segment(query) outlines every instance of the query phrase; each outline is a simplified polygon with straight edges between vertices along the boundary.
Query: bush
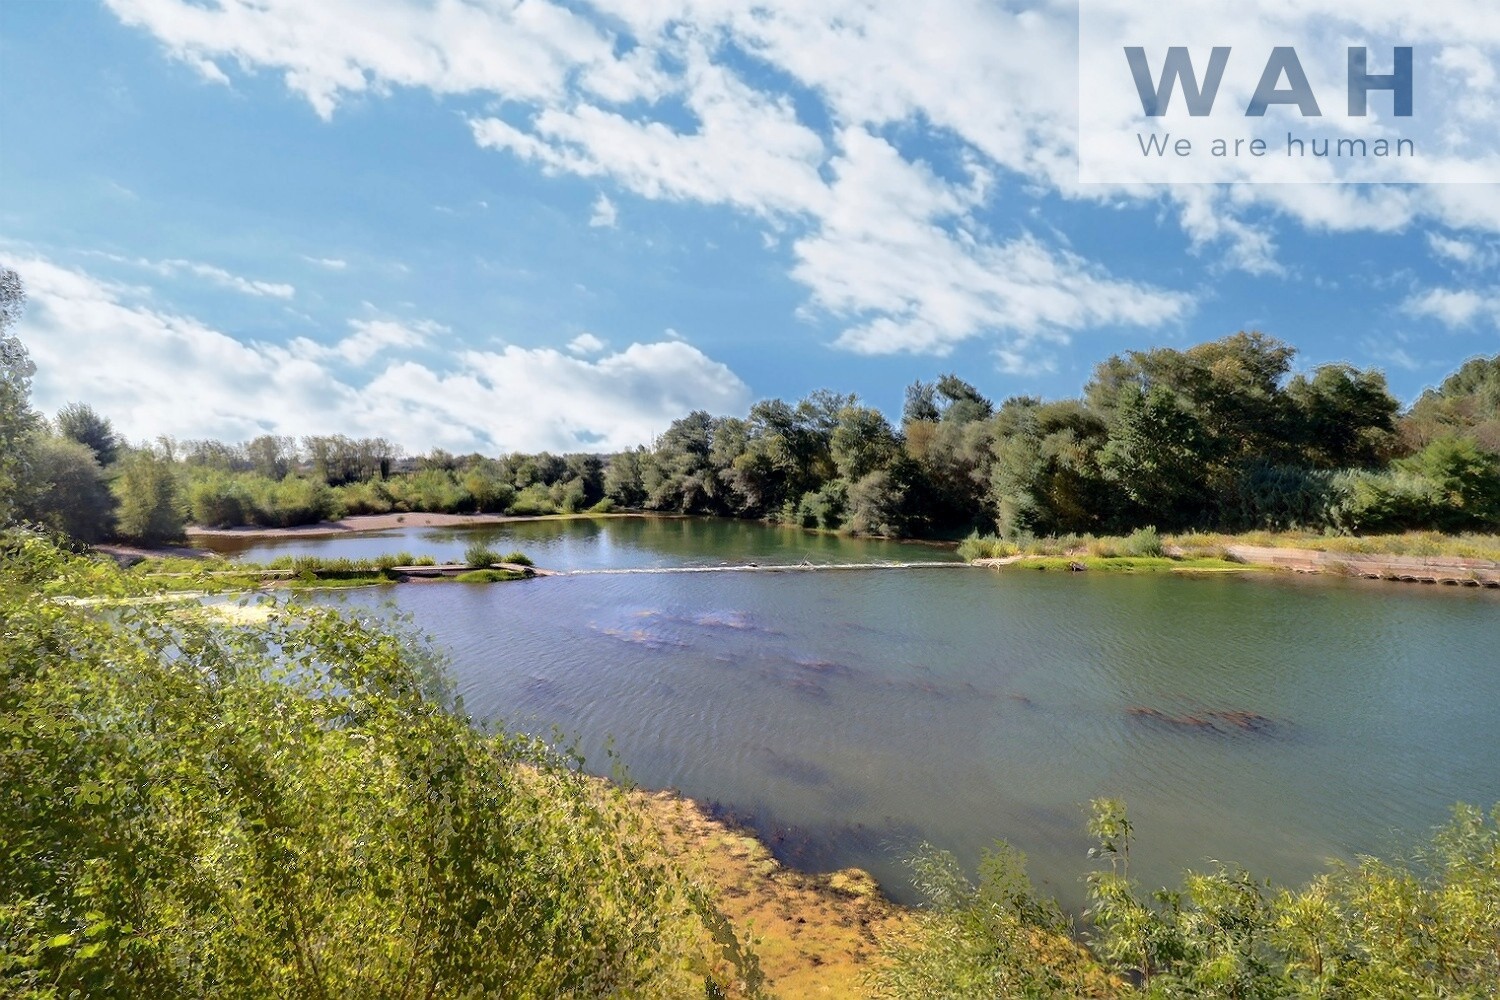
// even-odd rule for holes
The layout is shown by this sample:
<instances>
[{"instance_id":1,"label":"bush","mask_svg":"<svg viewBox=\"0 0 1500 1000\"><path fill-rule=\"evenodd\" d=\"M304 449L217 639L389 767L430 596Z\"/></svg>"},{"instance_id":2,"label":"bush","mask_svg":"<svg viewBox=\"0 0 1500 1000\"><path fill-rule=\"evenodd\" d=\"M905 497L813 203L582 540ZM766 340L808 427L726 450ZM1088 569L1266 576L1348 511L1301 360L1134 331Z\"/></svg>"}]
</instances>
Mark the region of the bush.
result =
<instances>
[{"instance_id":1,"label":"bush","mask_svg":"<svg viewBox=\"0 0 1500 1000\"><path fill-rule=\"evenodd\" d=\"M464 561L465 566L479 568L485 568L503 560L497 552L482 542L476 541L471 543L465 548Z\"/></svg>"},{"instance_id":2,"label":"bush","mask_svg":"<svg viewBox=\"0 0 1500 1000\"><path fill-rule=\"evenodd\" d=\"M509 512L516 515L527 516L552 515L558 512L547 488L538 484L533 484L519 491L511 505Z\"/></svg>"},{"instance_id":3,"label":"bush","mask_svg":"<svg viewBox=\"0 0 1500 1000\"><path fill-rule=\"evenodd\" d=\"M184 513L177 480L171 462L165 457L146 450L130 452L119 464L120 474L111 487L118 502L116 530L123 538L151 545L183 538Z\"/></svg>"},{"instance_id":4,"label":"bush","mask_svg":"<svg viewBox=\"0 0 1500 1000\"><path fill-rule=\"evenodd\" d=\"M1138 529L1125 538L1121 546L1123 553L1128 556L1139 557L1162 557L1164 553L1164 545L1154 525Z\"/></svg>"},{"instance_id":5,"label":"bush","mask_svg":"<svg viewBox=\"0 0 1500 1000\"><path fill-rule=\"evenodd\" d=\"M512 551L496 561L525 566L533 566L534 564L530 557L520 551Z\"/></svg>"},{"instance_id":6,"label":"bush","mask_svg":"<svg viewBox=\"0 0 1500 1000\"><path fill-rule=\"evenodd\" d=\"M1119 802L1096 800L1089 828L1098 845L1088 853L1108 866L1088 873L1089 951L1076 947L1055 904L1037 897L1025 876L1022 856L1003 844L982 864L980 885L972 886L949 856L928 850L913 863L918 887L930 901L912 935L885 946L889 963L874 976L878 994L887 997L1114 997L1165 1000L1196 998L1491 997L1500 972L1500 806L1488 817L1473 807L1458 806L1453 820L1407 863L1364 858L1354 865L1338 865L1300 889L1274 889L1246 871L1216 863L1208 872L1186 874L1180 889L1160 889L1143 898L1129 871L1133 828Z\"/></svg>"},{"instance_id":7,"label":"bush","mask_svg":"<svg viewBox=\"0 0 1500 1000\"><path fill-rule=\"evenodd\" d=\"M251 506L249 496L240 481L234 476L220 472L210 472L193 478L186 489L189 516L193 523L206 527L217 528L237 527L247 523Z\"/></svg>"},{"instance_id":8,"label":"bush","mask_svg":"<svg viewBox=\"0 0 1500 1000\"><path fill-rule=\"evenodd\" d=\"M966 561L972 561L983 558L1002 558L1017 554L1017 547L1010 542L993 535L981 535L973 533L961 542L957 550L958 555Z\"/></svg>"},{"instance_id":9,"label":"bush","mask_svg":"<svg viewBox=\"0 0 1500 1000\"><path fill-rule=\"evenodd\" d=\"M588 508L588 513L597 514L606 514L615 512L617 508L616 502L609 497L605 497Z\"/></svg>"},{"instance_id":10,"label":"bush","mask_svg":"<svg viewBox=\"0 0 1500 1000\"><path fill-rule=\"evenodd\" d=\"M704 983L723 955L705 944L722 921L702 892L668 861L658 836L620 790L580 774L574 765L529 739L480 732L453 711L450 687L422 642L316 607L282 605L263 621L227 622L145 602L117 615L46 599L45 594L144 594L141 582L30 538L0 538L1 714L9 735L0 742L0 839L6 853L0 891L0 994L17 997L470 997L638 996L683 998L721 995L731 976Z\"/></svg>"}]
</instances>

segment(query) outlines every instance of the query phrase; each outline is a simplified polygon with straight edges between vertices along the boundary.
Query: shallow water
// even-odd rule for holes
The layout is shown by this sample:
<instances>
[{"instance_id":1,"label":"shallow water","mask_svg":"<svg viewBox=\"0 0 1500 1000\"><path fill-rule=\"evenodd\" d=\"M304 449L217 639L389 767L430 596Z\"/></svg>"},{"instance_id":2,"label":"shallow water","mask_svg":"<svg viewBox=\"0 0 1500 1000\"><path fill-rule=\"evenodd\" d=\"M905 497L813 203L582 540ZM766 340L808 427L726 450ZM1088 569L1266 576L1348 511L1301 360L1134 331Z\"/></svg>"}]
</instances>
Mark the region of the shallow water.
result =
<instances>
[{"instance_id":1,"label":"shallow water","mask_svg":"<svg viewBox=\"0 0 1500 1000\"><path fill-rule=\"evenodd\" d=\"M1153 884L1220 858L1282 880L1304 878L1329 857L1395 850L1443 819L1456 800L1492 805L1500 796L1500 594L1322 578L1256 575L1138 576L940 569L823 573L578 576L492 586L400 586L317 598L408 612L447 649L469 712L543 734L561 726L601 772L608 736L636 781L723 803L758 826L785 859L810 867L867 866L898 898L909 898L902 861L923 840L957 852L971 866L996 837L1027 852L1035 878L1072 908L1081 905L1086 802L1102 794L1126 799L1138 831L1137 872ZM722 521L623 521L518 524L487 534L497 547L526 549L544 567L582 567L935 558L945 550L842 539ZM439 532L389 539L350 538L318 544L324 554L369 554L399 548L456 555L474 534Z\"/></svg>"}]
</instances>

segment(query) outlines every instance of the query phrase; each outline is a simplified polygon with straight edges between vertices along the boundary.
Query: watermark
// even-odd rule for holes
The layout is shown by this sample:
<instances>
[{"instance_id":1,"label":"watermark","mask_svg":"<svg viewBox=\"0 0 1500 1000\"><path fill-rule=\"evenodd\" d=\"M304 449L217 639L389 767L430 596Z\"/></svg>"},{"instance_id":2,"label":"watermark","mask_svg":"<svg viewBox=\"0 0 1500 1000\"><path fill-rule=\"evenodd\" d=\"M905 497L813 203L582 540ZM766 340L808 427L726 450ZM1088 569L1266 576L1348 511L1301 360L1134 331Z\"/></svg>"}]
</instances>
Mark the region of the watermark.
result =
<instances>
[{"instance_id":1,"label":"watermark","mask_svg":"<svg viewBox=\"0 0 1500 1000\"><path fill-rule=\"evenodd\" d=\"M1422 4L1360 5L1313 1L1297 4L1268 0L1232 4L1209 0L1079 0L1079 181L1084 184L1251 183L1500 183L1500 128L1493 89L1500 61L1500 39L1463 31L1475 9L1467 0L1430 0Z\"/></svg>"}]
</instances>

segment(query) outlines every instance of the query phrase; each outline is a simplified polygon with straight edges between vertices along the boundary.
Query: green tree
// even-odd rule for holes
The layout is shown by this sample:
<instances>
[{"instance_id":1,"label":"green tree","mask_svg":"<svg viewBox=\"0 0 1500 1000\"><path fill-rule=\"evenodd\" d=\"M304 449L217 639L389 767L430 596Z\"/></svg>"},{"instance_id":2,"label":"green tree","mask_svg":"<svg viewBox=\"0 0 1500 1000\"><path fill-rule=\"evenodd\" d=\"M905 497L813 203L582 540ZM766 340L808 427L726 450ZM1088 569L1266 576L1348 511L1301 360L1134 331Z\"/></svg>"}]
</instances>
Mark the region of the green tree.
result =
<instances>
[{"instance_id":1,"label":"green tree","mask_svg":"<svg viewBox=\"0 0 1500 1000\"><path fill-rule=\"evenodd\" d=\"M875 471L887 467L899 453L900 443L886 418L879 411L869 407L849 406L839 411L837 424L830 436L830 456L839 477L852 483Z\"/></svg>"},{"instance_id":2,"label":"green tree","mask_svg":"<svg viewBox=\"0 0 1500 1000\"><path fill-rule=\"evenodd\" d=\"M29 500L29 491L32 487L31 448L34 433L40 425L40 417L30 406L30 388L35 366L21 341L11 334L11 328L18 321L25 302L24 288L16 271L0 267L0 525L8 523Z\"/></svg>"},{"instance_id":3,"label":"green tree","mask_svg":"<svg viewBox=\"0 0 1500 1000\"><path fill-rule=\"evenodd\" d=\"M1376 466L1387 460L1397 444L1395 418L1400 406L1388 392L1384 375L1374 370L1360 370L1344 364L1321 365L1310 379L1298 374L1287 386L1286 394L1293 409L1294 436L1308 464L1323 469Z\"/></svg>"},{"instance_id":4,"label":"green tree","mask_svg":"<svg viewBox=\"0 0 1500 1000\"><path fill-rule=\"evenodd\" d=\"M110 420L100 415L87 404L74 402L64 406L56 415L55 426L60 435L89 447L100 467L107 467L115 461L120 444Z\"/></svg>"},{"instance_id":5,"label":"green tree","mask_svg":"<svg viewBox=\"0 0 1500 1000\"><path fill-rule=\"evenodd\" d=\"M132 449L119 462L119 474L111 486L118 502L117 531L122 537L147 544L153 544L180 539L183 535L184 517L173 463L154 449Z\"/></svg>"},{"instance_id":6,"label":"green tree","mask_svg":"<svg viewBox=\"0 0 1500 1000\"><path fill-rule=\"evenodd\" d=\"M1448 531L1500 529L1500 454L1484 451L1473 438L1449 436L1434 440L1418 454L1394 463L1394 470L1420 476L1435 484L1443 500L1442 508L1435 513L1435 527Z\"/></svg>"},{"instance_id":7,"label":"green tree","mask_svg":"<svg viewBox=\"0 0 1500 1000\"><path fill-rule=\"evenodd\" d=\"M27 519L47 526L80 541L92 543L107 537L113 529L114 501L93 451L85 445L65 437L39 436L31 446L35 488L28 500L25 515Z\"/></svg>"}]
</instances>

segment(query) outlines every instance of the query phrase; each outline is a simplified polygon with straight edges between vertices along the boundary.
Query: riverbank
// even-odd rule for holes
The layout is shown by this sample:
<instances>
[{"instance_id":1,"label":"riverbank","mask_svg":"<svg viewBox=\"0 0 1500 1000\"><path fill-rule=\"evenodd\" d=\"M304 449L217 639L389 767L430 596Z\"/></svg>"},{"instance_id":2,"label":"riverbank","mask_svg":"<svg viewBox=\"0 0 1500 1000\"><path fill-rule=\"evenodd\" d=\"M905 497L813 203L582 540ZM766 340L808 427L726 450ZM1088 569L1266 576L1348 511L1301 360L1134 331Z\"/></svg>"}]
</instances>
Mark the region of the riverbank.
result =
<instances>
[{"instance_id":1,"label":"riverbank","mask_svg":"<svg viewBox=\"0 0 1500 1000\"><path fill-rule=\"evenodd\" d=\"M914 930L918 912L887 901L872 875L854 868L823 874L808 874L784 867L754 834L715 817L706 806L671 792L632 792L632 796L662 833L667 850L688 873L716 891L718 907L742 941L750 944L770 995L791 998L854 998L868 996L862 980L884 960L880 949Z\"/></svg>"},{"instance_id":2,"label":"riverbank","mask_svg":"<svg viewBox=\"0 0 1500 1000\"><path fill-rule=\"evenodd\" d=\"M1311 574L1324 574L1396 582L1463 587L1500 588L1500 561L1441 556L1409 556L1241 545L1224 546L1225 558L1194 556L1174 546L1162 557L1094 556L1081 549L1061 556L1020 554L972 559L970 565L995 569L1010 568L1043 571L1142 573L1160 572L1205 573L1286 571Z\"/></svg>"}]
</instances>

